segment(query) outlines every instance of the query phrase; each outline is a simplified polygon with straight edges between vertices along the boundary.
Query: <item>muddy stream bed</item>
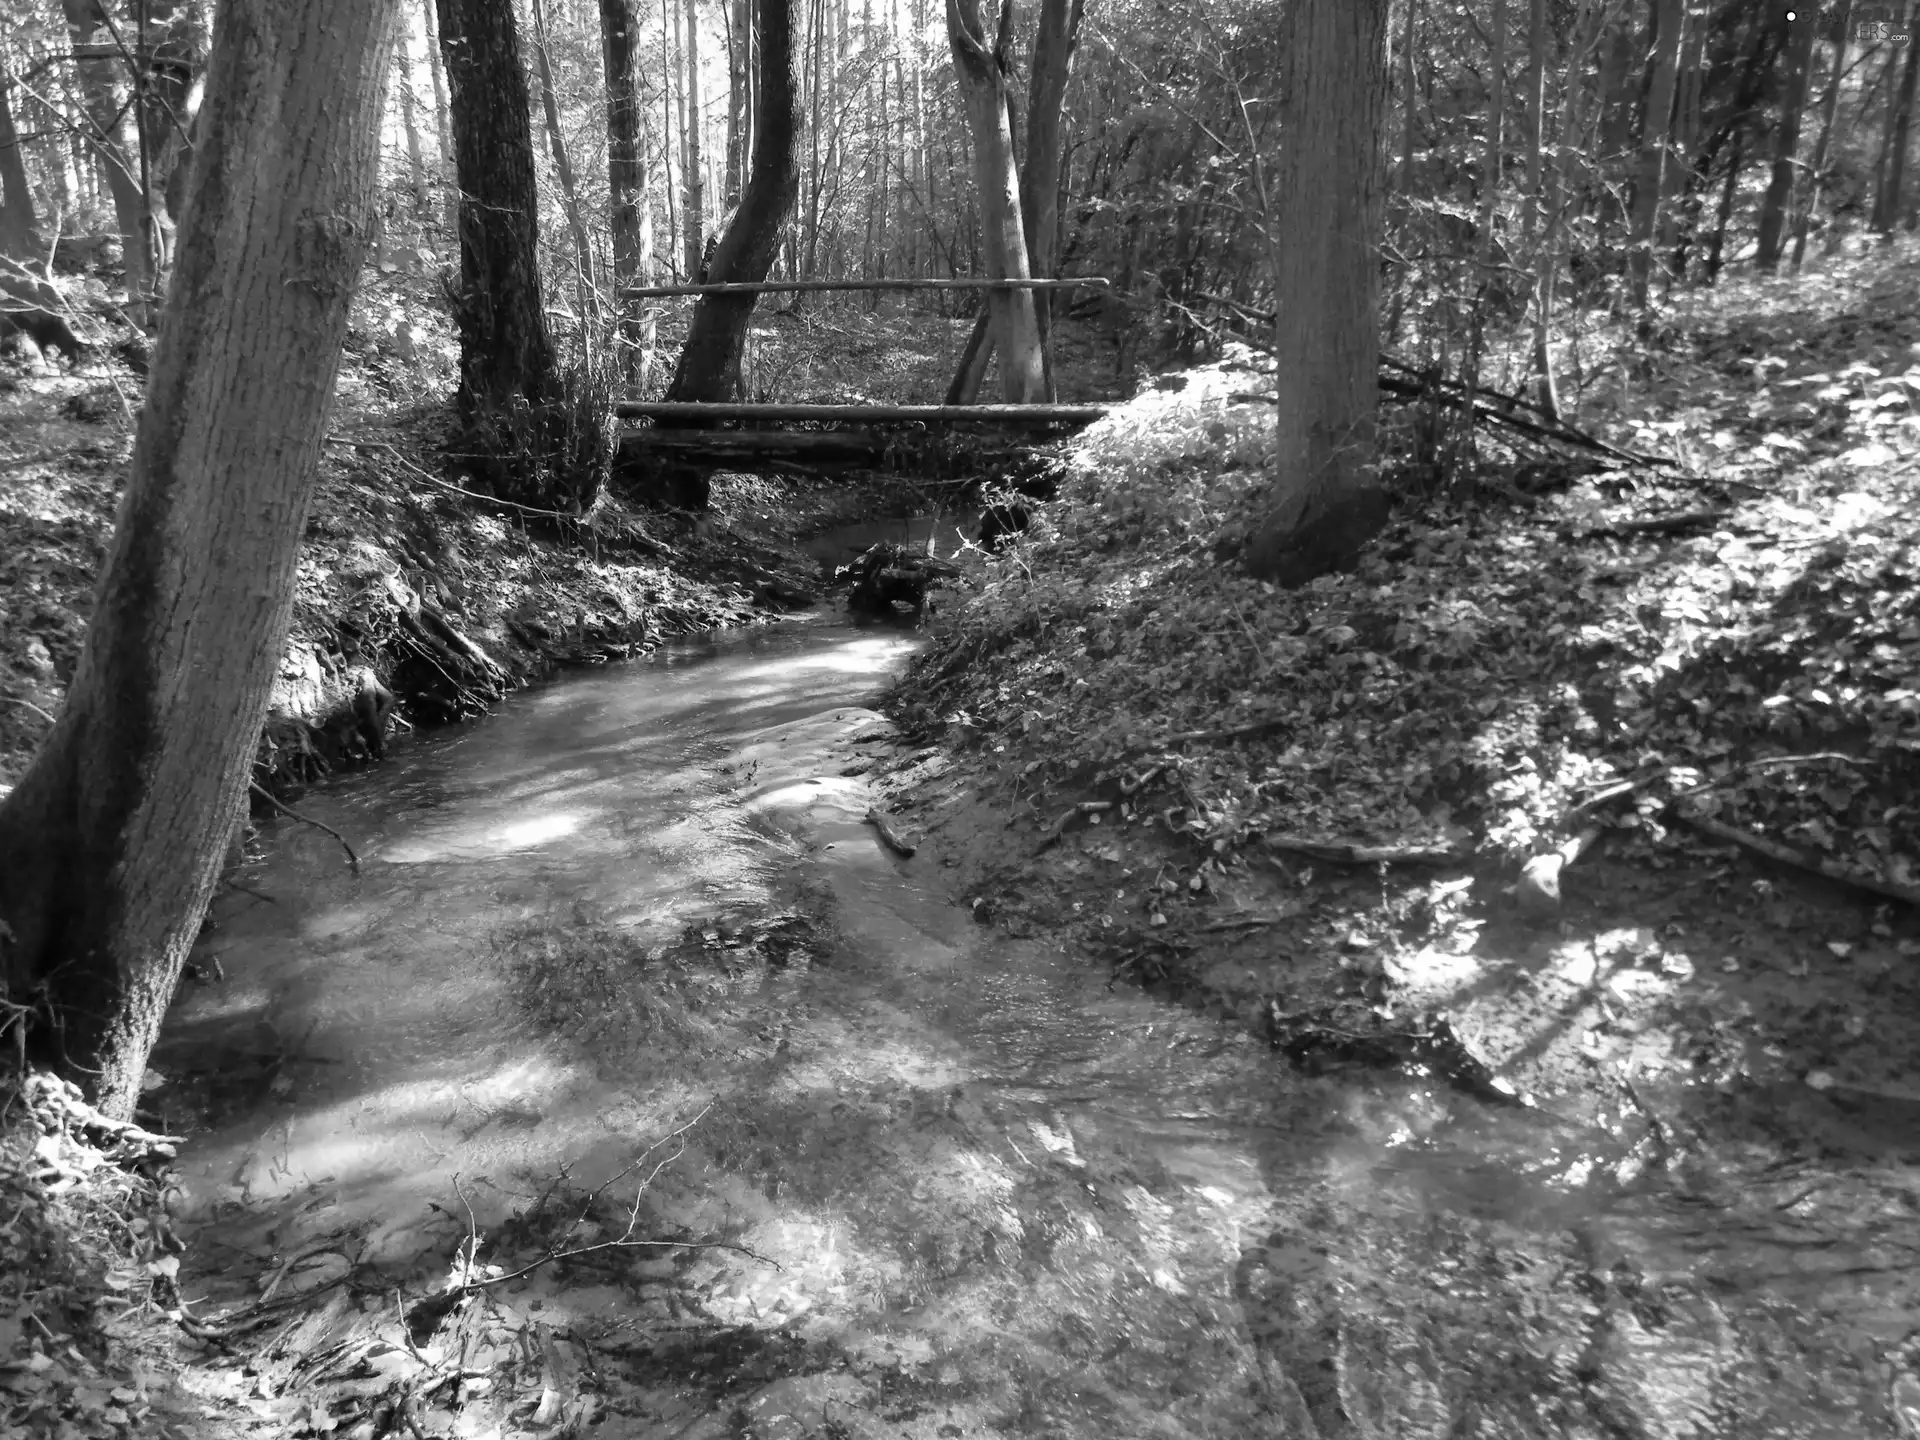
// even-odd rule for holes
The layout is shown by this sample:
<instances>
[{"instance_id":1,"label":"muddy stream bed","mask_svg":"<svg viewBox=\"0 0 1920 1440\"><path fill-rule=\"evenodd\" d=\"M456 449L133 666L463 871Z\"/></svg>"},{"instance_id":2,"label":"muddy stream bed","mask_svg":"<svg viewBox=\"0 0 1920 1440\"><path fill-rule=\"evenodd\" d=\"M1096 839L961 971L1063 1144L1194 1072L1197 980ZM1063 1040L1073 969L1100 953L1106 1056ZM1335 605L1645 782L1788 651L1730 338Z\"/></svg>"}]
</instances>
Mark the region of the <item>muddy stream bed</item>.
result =
<instances>
[{"instance_id":1,"label":"muddy stream bed","mask_svg":"<svg viewBox=\"0 0 1920 1440\"><path fill-rule=\"evenodd\" d=\"M892 856L863 821L876 772L902 752L871 703L911 651L911 634L819 619L677 648L519 695L478 725L426 737L301 803L361 848L357 879L325 835L280 823L216 913L155 1065L213 1116L183 1156L199 1272L187 1293L219 1294L221 1253L261 1269L325 1237L362 1273L442 1274L467 1237L502 1264L517 1220L596 1193L613 1208L561 1234L570 1246L629 1235L674 1243L603 1251L488 1291L483 1303L560 1338L593 1399L594 1433L624 1436L1063 1436L1671 1437L1891 1435L1920 1238L1911 1154L1797 1155L1751 1140L1697 1145L1664 1166L1643 1124L1573 1125L1546 1109L1495 1109L1413 1076L1300 1076L1249 1036L1130 988L1059 944L975 924L935 836L911 861ZM422 1412L428 1433L525 1433L555 1420L494 1411L477 1395Z\"/></svg>"}]
</instances>

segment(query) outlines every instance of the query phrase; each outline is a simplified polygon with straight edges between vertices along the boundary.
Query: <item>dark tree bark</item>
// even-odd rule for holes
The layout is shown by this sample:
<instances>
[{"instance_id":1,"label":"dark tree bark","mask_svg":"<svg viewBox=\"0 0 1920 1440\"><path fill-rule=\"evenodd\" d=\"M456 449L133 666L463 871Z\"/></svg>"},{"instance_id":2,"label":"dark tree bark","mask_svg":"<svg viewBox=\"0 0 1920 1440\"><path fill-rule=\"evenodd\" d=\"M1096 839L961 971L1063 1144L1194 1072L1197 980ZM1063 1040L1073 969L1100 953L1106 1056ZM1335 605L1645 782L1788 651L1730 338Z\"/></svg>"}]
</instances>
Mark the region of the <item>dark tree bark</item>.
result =
<instances>
[{"instance_id":1,"label":"dark tree bark","mask_svg":"<svg viewBox=\"0 0 1920 1440\"><path fill-rule=\"evenodd\" d=\"M1252 574L1287 584L1300 583L1345 563L1384 522L1388 505L1375 477L1378 344L1379 243L1383 203L1382 143L1387 107L1387 0L1295 0L1289 22L1275 228L1286 241L1280 248L1275 335L1278 392L1275 478L1244 557Z\"/></svg>"},{"instance_id":2,"label":"dark tree bark","mask_svg":"<svg viewBox=\"0 0 1920 1440\"><path fill-rule=\"evenodd\" d=\"M282 653L300 540L329 413L351 296L360 276L371 222L383 97L397 0L228 0L221 8L205 102L208 114L125 494L66 709L18 787L0 805L0 945L7 992L45 1005L44 1050L109 1116L131 1116L149 1051L197 930L242 806L267 696Z\"/></svg>"},{"instance_id":3,"label":"dark tree bark","mask_svg":"<svg viewBox=\"0 0 1920 1440\"><path fill-rule=\"evenodd\" d=\"M13 79L0 65L0 256L23 260L31 256L35 247L36 214L10 103Z\"/></svg>"},{"instance_id":4,"label":"dark tree bark","mask_svg":"<svg viewBox=\"0 0 1920 1440\"><path fill-rule=\"evenodd\" d=\"M486 478L497 493L534 506L582 512L598 498L601 479L596 463L577 464L554 347L544 312L538 265L538 209L528 94L511 0L437 0L439 27L448 81L460 200L461 277L451 306L460 339L460 381L456 402L467 431L463 444L469 452L488 456Z\"/></svg>"},{"instance_id":5,"label":"dark tree bark","mask_svg":"<svg viewBox=\"0 0 1920 1440\"><path fill-rule=\"evenodd\" d=\"M712 283L759 283L770 273L783 226L795 205L799 179L796 145L800 116L800 91L794 63L793 0L754 0L758 73L751 165L742 200L715 249L707 278ZM746 334L756 296L749 294L700 295L666 397L672 401L718 402L737 396Z\"/></svg>"},{"instance_id":6,"label":"dark tree bark","mask_svg":"<svg viewBox=\"0 0 1920 1440\"><path fill-rule=\"evenodd\" d=\"M1629 268L1633 304L1643 308L1647 304L1655 265L1655 247L1660 206L1666 189L1666 173L1669 163L1672 110L1686 8L1682 0L1652 0L1655 28L1642 121L1639 157L1635 176Z\"/></svg>"},{"instance_id":7,"label":"dark tree bark","mask_svg":"<svg viewBox=\"0 0 1920 1440\"><path fill-rule=\"evenodd\" d=\"M696 0L684 0L686 25L685 120L683 127L684 166L683 174L686 190L684 241L687 273L695 282L700 279L706 239L705 196L697 5Z\"/></svg>"},{"instance_id":8,"label":"dark tree bark","mask_svg":"<svg viewBox=\"0 0 1920 1440\"><path fill-rule=\"evenodd\" d=\"M1787 63L1780 117L1775 130L1775 147L1769 183L1763 200L1758 233L1757 266L1766 272L1776 268L1782 253L1796 176L1797 154L1814 42L1818 26L1813 14L1797 14L1791 22L1796 28L1786 50Z\"/></svg>"}]
</instances>

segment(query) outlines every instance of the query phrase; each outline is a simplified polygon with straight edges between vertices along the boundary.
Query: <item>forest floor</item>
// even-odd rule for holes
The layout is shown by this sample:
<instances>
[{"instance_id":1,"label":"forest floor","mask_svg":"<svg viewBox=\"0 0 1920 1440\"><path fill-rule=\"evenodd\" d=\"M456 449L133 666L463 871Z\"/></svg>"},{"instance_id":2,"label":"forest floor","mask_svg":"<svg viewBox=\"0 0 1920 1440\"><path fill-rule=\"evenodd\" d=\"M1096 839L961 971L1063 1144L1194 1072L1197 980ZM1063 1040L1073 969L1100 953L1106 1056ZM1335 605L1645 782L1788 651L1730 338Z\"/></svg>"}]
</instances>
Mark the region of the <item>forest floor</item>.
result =
<instances>
[{"instance_id":1,"label":"forest floor","mask_svg":"<svg viewBox=\"0 0 1920 1440\"><path fill-rule=\"evenodd\" d=\"M1470 486L1408 506L1352 573L1277 592L1218 560L1263 487L1264 377L1251 353L1164 379L1075 442L1067 485L1024 540L971 567L890 708L916 746L882 788L920 855L981 922L1069 943L1093 962L1261 1037L1316 1073L1423 1072L1492 1106L1532 1105L1620 1135L1619 1185L1659 1175L1709 1198L1729 1225L1791 1226L1807 1242L1809 1277L1860 1298L1844 1325L1794 1340L1874 1435L1917 1424L1910 1244L1920 1149L1920 934L1915 752L1920 749L1920 418L1920 264L1885 252L1791 279L1737 281L1675 303L1651 337L1599 336L1576 418L1596 433L1672 464L1573 463L1491 445ZM779 608L755 603L818 584L813 564L778 538L913 501L910 492L724 482L709 517L615 508L586 536L531 534L430 471L432 412L353 403L357 372L310 527L281 699L319 715L348 685L342 619L392 659L422 655L409 617L427 607L496 656L502 673L439 693L449 719L560 663L590 663ZM221 1432L164 1409L172 1358L151 1324L102 1349L101 1301L137 1292L164 1312L179 1262L157 1183L98 1187L99 1156L149 1143L77 1130L6 1151L5 1190L69 1196L60 1226L0 1225L8 1274L34 1261L43 1286L1 1295L0 1390L48 1433ZM0 399L0 785L17 775L71 673L128 451L131 423L111 377L39 373ZM1712 1277L1651 1278L1593 1261L1594 1304L1647 1316L1645 1285L1677 1304ZM1725 1194L1731 1151L1781 1182ZM1571 865L1537 862L1598 827ZM360 764L344 741L327 764Z\"/></svg>"}]
</instances>

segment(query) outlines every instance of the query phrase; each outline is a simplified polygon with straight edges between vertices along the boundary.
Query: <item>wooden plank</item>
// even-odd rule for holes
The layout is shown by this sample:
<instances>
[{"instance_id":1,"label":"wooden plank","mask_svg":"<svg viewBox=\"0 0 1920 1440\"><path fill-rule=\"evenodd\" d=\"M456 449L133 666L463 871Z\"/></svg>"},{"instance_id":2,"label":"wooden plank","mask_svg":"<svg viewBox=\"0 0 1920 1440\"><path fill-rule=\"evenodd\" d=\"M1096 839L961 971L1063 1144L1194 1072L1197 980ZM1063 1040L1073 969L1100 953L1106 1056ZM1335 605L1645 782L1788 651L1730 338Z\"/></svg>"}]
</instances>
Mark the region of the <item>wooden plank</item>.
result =
<instances>
[{"instance_id":1,"label":"wooden plank","mask_svg":"<svg viewBox=\"0 0 1920 1440\"><path fill-rule=\"evenodd\" d=\"M708 422L747 421L847 423L918 422L931 423L982 423L1015 425L1088 424L1103 417L1110 407L1103 405L996 404L950 405L783 404L779 403L743 404L621 401L615 407L619 418Z\"/></svg>"},{"instance_id":2,"label":"wooden plank","mask_svg":"<svg viewBox=\"0 0 1920 1440\"><path fill-rule=\"evenodd\" d=\"M627 287L620 291L621 298L634 299L717 294L753 294L896 291L950 291L996 289L1060 290L1086 288L1109 289L1110 281L1103 277L1017 280L1019 279L970 278L830 281L738 282Z\"/></svg>"}]
</instances>

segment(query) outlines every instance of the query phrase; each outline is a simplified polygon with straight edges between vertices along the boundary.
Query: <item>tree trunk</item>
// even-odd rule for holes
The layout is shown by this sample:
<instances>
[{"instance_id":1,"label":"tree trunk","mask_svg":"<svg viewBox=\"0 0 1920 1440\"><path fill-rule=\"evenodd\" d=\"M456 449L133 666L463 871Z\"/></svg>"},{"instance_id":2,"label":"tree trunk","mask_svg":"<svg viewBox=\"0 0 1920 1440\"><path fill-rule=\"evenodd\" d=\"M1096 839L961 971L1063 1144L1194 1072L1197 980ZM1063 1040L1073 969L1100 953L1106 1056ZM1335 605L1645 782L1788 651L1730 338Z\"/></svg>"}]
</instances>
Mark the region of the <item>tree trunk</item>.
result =
<instances>
[{"instance_id":1,"label":"tree trunk","mask_svg":"<svg viewBox=\"0 0 1920 1440\"><path fill-rule=\"evenodd\" d=\"M11 77L4 65L0 63L0 256L23 260L31 258L36 248L35 235L37 221L27 174L10 103Z\"/></svg>"},{"instance_id":2,"label":"tree trunk","mask_svg":"<svg viewBox=\"0 0 1920 1440\"><path fill-rule=\"evenodd\" d=\"M424 216L429 206L429 196L424 157L420 137L410 55L410 36L405 26L396 28L395 41L396 78L401 101L403 130L408 154L409 176L415 199L416 210Z\"/></svg>"},{"instance_id":3,"label":"tree trunk","mask_svg":"<svg viewBox=\"0 0 1920 1440\"><path fill-rule=\"evenodd\" d=\"M1851 33L1853 0L1841 0L1835 21L1834 55L1826 92L1822 102L1821 127L1810 166L1811 181L1802 204L1796 209L1792 267L1797 271L1803 262L1810 222L1820 198L1845 70L1848 39Z\"/></svg>"},{"instance_id":4,"label":"tree trunk","mask_svg":"<svg viewBox=\"0 0 1920 1440\"><path fill-rule=\"evenodd\" d=\"M44 1047L109 1116L131 1117L146 1061L240 816L269 688L281 659L300 545L348 317L370 230L395 0L228 0L221 8L207 88L205 141L196 159L179 263L161 327L125 493L67 707L20 784L0 805L0 911L13 942L0 950L11 995L44 995L53 1019Z\"/></svg>"},{"instance_id":5,"label":"tree trunk","mask_svg":"<svg viewBox=\"0 0 1920 1440\"><path fill-rule=\"evenodd\" d=\"M1546 109L1547 33L1546 0L1529 0L1529 57L1526 85L1527 164L1525 193L1523 200L1522 233L1529 245L1534 240L1544 185L1544 170Z\"/></svg>"},{"instance_id":6,"label":"tree trunk","mask_svg":"<svg viewBox=\"0 0 1920 1440\"><path fill-rule=\"evenodd\" d=\"M727 0L729 16L729 97L724 203L730 212L741 203L751 139L752 36L753 32L751 0Z\"/></svg>"},{"instance_id":7,"label":"tree trunk","mask_svg":"<svg viewBox=\"0 0 1920 1440\"><path fill-rule=\"evenodd\" d=\"M1494 253L1494 223L1500 186L1505 134L1505 18L1506 0L1492 0L1486 141L1483 158L1479 213L1476 225L1477 247L1476 259L1481 267L1476 286L1483 291L1491 278Z\"/></svg>"},{"instance_id":8,"label":"tree trunk","mask_svg":"<svg viewBox=\"0 0 1920 1440\"><path fill-rule=\"evenodd\" d=\"M683 127L684 155L683 169L686 188L685 229L686 270L696 282L701 276L705 238L704 187L696 0L684 0L686 24L686 77L685 84L686 114Z\"/></svg>"},{"instance_id":9,"label":"tree trunk","mask_svg":"<svg viewBox=\"0 0 1920 1440\"><path fill-rule=\"evenodd\" d=\"M1635 306L1643 309L1648 301L1654 264L1658 214L1664 191L1671 117L1682 32L1684 0L1653 0L1655 29L1633 201L1630 259L1631 297Z\"/></svg>"},{"instance_id":10,"label":"tree trunk","mask_svg":"<svg viewBox=\"0 0 1920 1440\"><path fill-rule=\"evenodd\" d=\"M1882 183L1877 191L1873 217L1873 229L1883 236L1889 234L1898 218L1909 144L1917 81L1920 81L1920 45L1914 37L1913 6L1909 4L1906 31L1908 37L1898 90L1890 116L1890 149Z\"/></svg>"},{"instance_id":11,"label":"tree trunk","mask_svg":"<svg viewBox=\"0 0 1920 1440\"><path fill-rule=\"evenodd\" d=\"M611 240L617 313L621 316L616 341L619 371L631 386L644 386L653 346L653 306L622 297L619 292L652 279L652 221L643 104L637 60L639 22L633 0L599 0L606 85Z\"/></svg>"},{"instance_id":12,"label":"tree trunk","mask_svg":"<svg viewBox=\"0 0 1920 1440\"><path fill-rule=\"evenodd\" d=\"M582 509L598 492L568 494L572 482L556 470L562 390L543 305L538 265L537 199L528 97L511 0L437 0L440 34L448 78L460 197L461 278L451 306L460 341L460 382L457 397L468 450L492 457L487 478L502 496L545 508L571 499Z\"/></svg>"},{"instance_id":13,"label":"tree trunk","mask_svg":"<svg viewBox=\"0 0 1920 1440\"><path fill-rule=\"evenodd\" d=\"M1798 146L1814 39L1818 28L1813 15L1801 15L1794 20L1795 31L1786 52L1786 64L1780 114L1775 131L1775 147L1769 183L1763 201L1759 224L1757 264L1762 271L1774 271L1780 259L1794 190Z\"/></svg>"},{"instance_id":14,"label":"tree trunk","mask_svg":"<svg viewBox=\"0 0 1920 1440\"><path fill-rule=\"evenodd\" d=\"M797 138L800 119L799 86L794 63L793 0L755 0L759 72L751 166L742 199L717 244L707 278L711 283L760 283L771 270L781 232L793 208L798 188ZM749 294L703 294L697 302L666 398L670 401L719 402L737 397L746 335L756 296Z\"/></svg>"},{"instance_id":15,"label":"tree trunk","mask_svg":"<svg viewBox=\"0 0 1920 1440\"><path fill-rule=\"evenodd\" d=\"M1704 278L1709 286L1715 282L1723 264L1725 240L1745 158L1743 140L1736 134L1729 156L1728 168L1716 215L1715 227L1710 240Z\"/></svg>"},{"instance_id":16,"label":"tree trunk","mask_svg":"<svg viewBox=\"0 0 1920 1440\"><path fill-rule=\"evenodd\" d=\"M988 276L1022 280L1031 279L1009 115L1006 58L1011 40L1012 3L1004 2L998 36L990 49L978 0L946 0L947 30L974 151L976 190L980 205L980 228ZM998 356L1004 399L1010 403L1040 403L1046 396L1046 380L1033 291L1024 288L988 291L988 315Z\"/></svg>"},{"instance_id":17,"label":"tree trunk","mask_svg":"<svg viewBox=\"0 0 1920 1440\"><path fill-rule=\"evenodd\" d=\"M140 162L124 142L124 120L129 111L120 92L121 60L104 56L76 60L74 67L84 99L89 138L99 170L107 182L121 238L129 311L140 318L154 295L156 276L149 218L139 176ZM102 0L61 0L71 39L76 47L86 46L89 57L100 53L92 46L97 35L104 39L111 36Z\"/></svg>"},{"instance_id":18,"label":"tree trunk","mask_svg":"<svg viewBox=\"0 0 1920 1440\"><path fill-rule=\"evenodd\" d=\"M576 178L562 128L549 50L548 29L543 0L532 0L531 11L535 26L535 67L541 90L543 114L556 176L560 185L563 208L574 240L579 273L581 305L585 316L598 315L598 298L595 284L592 246L582 214Z\"/></svg>"},{"instance_id":19,"label":"tree trunk","mask_svg":"<svg viewBox=\"0 0 1920 1440\"><path fill-rule=\"evenodd\" d=\"M1533 364L1536 403L1550 417L1559 418L1560 404L1551 348L1553 307L1561 263L1566 199L1576 156L1584 153L1587 89L1584 73L1589 52L1602 38L1599 29L1589 31L1589 12L1596 26L1604 26L1604 0L1582 0L1569 53L1556 156L1545 163L1543 179L1543 231L1536 256Z\"/></svg>"},{"instance_id":20,"label":"tree trunk","mask_svg":"<svg viewBox=\"0 0 1920 1440\"><path fill-rule=\"evenodd\" d=\"M1052 278L1059 250L1059 199L1064 148L1062 139L1064 101L1085 0L1044 0L1034 39L1029 85L1025 158L1018 174L1022 227L1028 253L1030 274L1035 278ZM971 403L977 396L995 351L990 306L977 319L945 397L948 404ZM1041 337L1046 399L1057 399L1051 352L1051 291L1035 294L1036 319Z\"/></svg>"},{"instance_id":21,"label":"tree trunk","mask_svg":"<svg viewBox=\"0 0 1920 1440\"><path fill-rule=\"evenodd\" d=\"M1252 574L1293 585L1346 563L1386 520L1387 500L1376 479L1374 450L1377 407L1379 240L1382 217L1382 145L1388 94L1386 42L1387 0L1296 0L1288 28L1276 214L1276 231L1285 238L1275 282L1278 403L1274 481L1245 555Z\"/></svg>"}]
</instances>

